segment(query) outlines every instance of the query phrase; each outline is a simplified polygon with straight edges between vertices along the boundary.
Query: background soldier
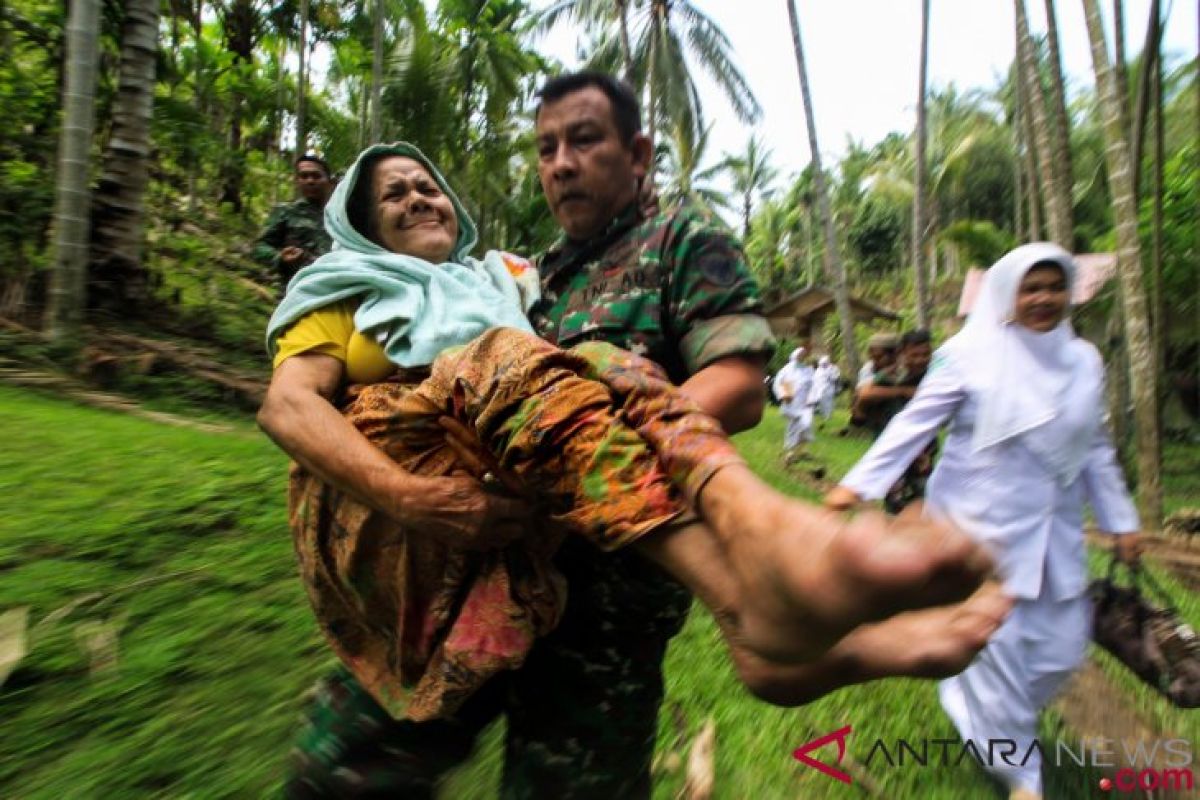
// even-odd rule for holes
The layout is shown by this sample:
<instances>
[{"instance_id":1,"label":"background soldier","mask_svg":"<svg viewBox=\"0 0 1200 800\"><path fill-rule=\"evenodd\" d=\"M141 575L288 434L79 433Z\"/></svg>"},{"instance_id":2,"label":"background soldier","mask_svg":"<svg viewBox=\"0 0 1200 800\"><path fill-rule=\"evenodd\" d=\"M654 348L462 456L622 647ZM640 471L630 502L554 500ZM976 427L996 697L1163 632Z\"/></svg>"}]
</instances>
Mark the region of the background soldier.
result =
<instances>
[{"instance_id":1,"label":"background soldier","mask_svg":"<svg viewBox=\"0 0 1200 800\"><path fill-rule=\"evenodd\" d=\"M325 161L316 156L304 155L296 159L294 180L301 199L276 206L270 213L263 231L256 242L252 256L258 263L276 270L282 286L286 286L296 272L330 250L331 240L324 227L324 207L333 187L330 170Z\"/></svg>"}]
</instances>

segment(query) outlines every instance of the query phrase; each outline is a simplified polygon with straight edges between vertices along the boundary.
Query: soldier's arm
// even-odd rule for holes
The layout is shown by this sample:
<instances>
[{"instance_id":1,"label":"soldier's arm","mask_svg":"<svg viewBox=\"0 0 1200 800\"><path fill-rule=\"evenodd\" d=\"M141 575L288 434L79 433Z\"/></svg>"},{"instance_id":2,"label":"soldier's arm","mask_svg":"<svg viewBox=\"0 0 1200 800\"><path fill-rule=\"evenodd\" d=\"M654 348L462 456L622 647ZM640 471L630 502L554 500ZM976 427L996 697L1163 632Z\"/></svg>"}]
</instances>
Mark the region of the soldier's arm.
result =
<instances>
[{"instance_id":1,"label":"soldier's arm","mask_svg":"<svg viewBox=\"0 0 1200 800\"><path fill-rule=\"evenodd\" d=\"M279 252L286 242L287 232L286 216L282 205L271 210L263 231L256 241L252 254L254 260L264 266L274 269L279 269Z\"/></svg>"},{"instance_id":2,"label":"soldier's arm","mask_svg":"<svg viewBox=\"0 0 1200 800\"><path fill-rule=\"evenodd\" d=\"M753 428L760 421L765 405L764 378L765 357L751 357L736 355L719 359L695 374L681 386L681 390L693 399L709 414L719 420L727 433L732 434Z\"/></svg>"},{"instance_id":3,"label":"soldier's arm","mask_svg":"<svg viewBox=\"0 0 1200 800\"><path fill-rule=\"evenodd\" d=\"M765 404L764 367L775 343L763 314L758 289L739 246L730 233L686 215L674 223L676 228L667 239L672 270L665 312L678 340L682 357L692 375L681 387L732 434L755 426L761 418Z\"/></svg>"}]
</instances>

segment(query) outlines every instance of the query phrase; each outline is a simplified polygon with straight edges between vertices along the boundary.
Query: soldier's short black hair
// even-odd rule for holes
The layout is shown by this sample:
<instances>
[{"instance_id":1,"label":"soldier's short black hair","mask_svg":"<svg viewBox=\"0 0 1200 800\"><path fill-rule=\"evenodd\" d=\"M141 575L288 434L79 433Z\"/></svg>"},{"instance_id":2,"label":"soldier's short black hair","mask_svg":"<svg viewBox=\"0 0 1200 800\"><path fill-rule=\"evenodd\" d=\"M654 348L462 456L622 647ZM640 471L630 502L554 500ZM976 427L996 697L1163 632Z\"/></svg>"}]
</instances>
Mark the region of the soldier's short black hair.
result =
<instances>
[{"instance_id":1,"label":"soldier's short black hair","mask_svg":"<svg viewBox=\"0 0 1200 800\"><path fill-rule=\"evenodd\" d=\"M932 340L929 330L925 329L916 329L904 333L901 339L901 350L916 345L930 345Z\"/></svg>"},{"instance_id":2,"label":"soldier's short black hair","mask_svg":"<svg viewBox=\"0 0 1200 800\"><path fill-rule=\"evenodd\" d=\"M328 164L325 160L318 156L310 154L305 154L296 158L293 165L294 169L298 169L301 163L306 162L315 163L321 167L325 174L326 178L332 178L332 171Z\"/></svg>"},{"instance_id":3,"label":"soldier's short black hair","mask_svg":"<svg viewBox=\"0 0 1200 800\"><path fill-rule=\"evenodd\" d=\"M585 70L571 73L566 73L550 78L537 93L539 103L535 112L535 122L545 104L555 102L570 94L589 87L599 88L608 98L613 110L614 123L624 143L629 144L642 129L640 106L636 93L628 83L604 72L592 70Z\"/></svg>"}]
</instances>

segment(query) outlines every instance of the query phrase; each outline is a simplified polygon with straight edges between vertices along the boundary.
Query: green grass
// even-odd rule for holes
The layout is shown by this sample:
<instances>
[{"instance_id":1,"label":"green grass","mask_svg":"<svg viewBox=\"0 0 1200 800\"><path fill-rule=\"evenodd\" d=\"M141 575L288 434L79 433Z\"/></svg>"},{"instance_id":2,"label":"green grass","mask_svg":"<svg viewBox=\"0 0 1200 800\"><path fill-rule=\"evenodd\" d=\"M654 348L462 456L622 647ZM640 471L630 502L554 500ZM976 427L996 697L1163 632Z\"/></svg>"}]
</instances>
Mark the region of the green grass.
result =
<instances>
[{"instance_id":1,"label":"green grass","mask_svg":"<svg viewBox=\"0 0 1200 800\"><path fill-rule=\"evenodd\" d=\"M0 387L0 496L8 499L0 525L0 610L28 605L33 623L66 609L34 631L28 656L0 690L0 798L264 797L276 793L304 691L331 662L310 615L295 571L284 511L285 459L246 421L230 434L201 433L77 406L46 396ZM711 617L698 608L670 649L666 668L668 699L661 719L655 797L674 798L684 782L672 752L686 758L687 744L710 716L717 724L717 798L839 798L860 794L796 763L789 754L799 744L844 725L853 725L849 753L861 763L874 738L951 738L955 734L937 706L933 683L894 681L844 690L800 710L777 710L751 698L736 682ZM969 762L957 767L890 767L877 760L868 770L885 797L959 799L1001 796ZM782 491L813 499L777 461L782 424L773 410L759 428L738 438L738 445L765 478ZM473 761L449 779L446 798L490 798L496 794L501 727L485 736ZM1162 729L1196 740L1198 724L1108 664L1124 695L1101 702L1129 702ZM119 624L119 669L94 675L76 636L88 623ZM865 440L825 437L813 449L836 477L866 448ZM1085 797L1096 776L1068 771L1051 776L1059 797ZM1174 583L1171 592L1190 621L1200 622L1200 602ZM1054 736L1056 719L1049 717L1042 733Z\"/></svg>"}]
</instances>

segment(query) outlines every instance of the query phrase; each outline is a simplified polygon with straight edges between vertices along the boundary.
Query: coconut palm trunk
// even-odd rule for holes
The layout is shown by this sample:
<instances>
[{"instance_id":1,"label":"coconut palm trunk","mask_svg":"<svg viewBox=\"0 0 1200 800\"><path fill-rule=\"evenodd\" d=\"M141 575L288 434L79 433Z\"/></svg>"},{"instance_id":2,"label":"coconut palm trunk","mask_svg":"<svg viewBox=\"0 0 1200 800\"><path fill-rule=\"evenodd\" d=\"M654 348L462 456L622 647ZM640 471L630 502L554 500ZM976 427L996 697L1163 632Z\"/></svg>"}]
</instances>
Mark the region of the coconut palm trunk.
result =
<instances>
[{"instance_id":1,"label":"coconut palm trunk","mask_svg":"<svg viewBox=\"0 0 1200 800\"><path fill-rule=\"evenodd\" d=\"M834 228L827 183L822 169L809 85L795 0L786 0L788 8L792 37L804 107L813 168L815 189L824 237L824 264L826 278L834 281L834 296L840 322L844 361L847 375L856 375L861 368L854 337L854 321L850 304L845 264L841 259Z\"/></svg>"},{"instance_id":2,"label":"coconut palm trunk","mask_svg":"<svg viewBox=\"0 0 1200 800\"><path fill-rule=\"evenodd\" d=\"M144 300L149 283L142 267L143 206L148 173L158 37L159 0L127 0L122 28L120 69L117 95L113 106L111 135L104 154L102 174L94 196L92 226L90 283L93 303L118 307Z\"/></svg>"},{"instance_id":3,"label":"coconut palm trunk","mask_svg":"<svg viewBox=\"0 0 1200 800\"><path fill-rule=\"evenodd\" d=\"M1138 499L1144 526L1157 531L1162 522L1161 465L1161 447L1159 435L1156 362L1150 332L1148 307L1143 281L1138 224L1138 206L1134 195L1129 144L1116 85L1117 76L1109 60L1098 0L1083 0L1085 15L1102 114L1105 143L1105 160L1116 225L1118 266L1126 341L1128 345L1131 391L1134 409L1138 479Z\"/></svg>"},{"instance_id":4,"label":"coconut palm trunk","mask_svg":"<svg viewBox=\"0 0 1200 800\"><path fill-rule=\"evenodd\" d=\"M1020 70L1024 77L1025 107L1029 114L1035 136L1039 173L1036 185L1044 186L1050 239L1068 250L1073 250L1072 200L1069 185L1065 185L1054 163L1054 153L1051 143L1050 124L1047 119L1046 107L1036 52L1030 33L1023 0L1014 0L1017 30L1017 51Z\"/></svg>"},{"instance_id":5,"label":"coconut palm trunk","mask_svg":"<svg viewBox=\"0 0 1200 800\"><path fill-rule=\"evenodd\" d=\"M1047 17L1047 30L1049 93L1048 92L1050 133L1053 156L1052 164L1058 171L1057 178L1070 194L1073 190L1073 165L1070 144L1070 121L1067 108L1054 0L1045 0L1045 9Z\"/></svg>"},{"instance_id":6,"label":"coconut palm trunk","mask_svg":"<svg viewBox=\"0 0 1200 800\"><path fill-rule=\"evenodd\" d=\"M1134 170L1133 177L1135 197L1141 198L1141 167L1143 160L1145 134L1152 98L1154 77L1159 74L1161 23L1161 9L1159 0L1152 0L1146 38L1142 53L1142 61L1137 90L1133 120L1132 154L1131 159Z\"/></svg>"},{"instance_id":7,"label":"coconut palm trunk","mask_svg":"<svg viewBox=\"0 0 1200 800\"><path fill-rule=\"evenodd\" d=\"M929 291L926 268L926 246L928 231L926 202L927 186L926 143L927 138L926 109L929 15L930 0L922 0L920 57L919 66L917 116L915 143L915 187L912 220L912 261L918 326L927 329L931 323Z\"/></svg>"},{"instance_id":8,"label":"coconut palm trunk","mask_svg":"<svg viewBox=\"0 0 1200 800\"><path fill-rule=\"evenodd\" d=\"M1023 146L1019 152L1024 178L1023 185L1026 192L1026 203L1028 211L1028 224L1025 230L1027 242L1041 240L1042 231L1041 216L1041 200L1037 187L1037 157L1035 137L1028 107L1028 96L1022 71L1018 61L1014 68L1014 84L1016 89L1018 116L1016 127Z\"/></svg>"},{"instance_id":9,"label":"coconut palm trunk","mask_svg":"<svg viewBox=\"0 0 1200 800\"><path fill-rule=\"evenodd\" d=\"M308 29L310 6L310 0L299 0L298 86L296 113L296 156L303 155L307 150L307 49Z\"/></svg>"},{"instance_id":10,"label":"coconut palm trunk","mask_svg":"<svg viewBox=\"0 0 1200 800\"><path fill-rule=\"evenodd\" d=\"M370 91L371 98L370 105L370 143L375 144L381 142L383 133L382 90L384 68L384 25L385 13L384 0L374 0L372 72Z\"/></svg>"},{"instance_id":11,"label":"coconut palm trunk","mask_svg":"<svg viewBox=\"0 0 1200 800\"><path fill-rule=\"evenodd\" d=\"M95 117L94 95L98 70L98 51L100 0L76 0L71 3L67 32L67 62L63 98L64 112L59 145L59 161L54 218L54 259L50 277L48 302L44 324L46 335L56 343L71 343L78 339L83 320L85 300L85 274L88 261L89 203L89 157Z\"/></svg>"},{"instance_id":12,"label":"coconut palm trunk","mask_svg":"<svg viewBox=\"0 0 1200 800\"><path fill-rule=\"evenodd\" d=\"M619 32L622 62L623 78L626 82L631 82L633 73L633 61L632 50L629 32L628 13L628 0L615 0L619 24Z\"/></svg>"}]
</instances>

